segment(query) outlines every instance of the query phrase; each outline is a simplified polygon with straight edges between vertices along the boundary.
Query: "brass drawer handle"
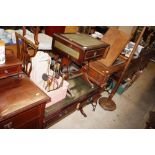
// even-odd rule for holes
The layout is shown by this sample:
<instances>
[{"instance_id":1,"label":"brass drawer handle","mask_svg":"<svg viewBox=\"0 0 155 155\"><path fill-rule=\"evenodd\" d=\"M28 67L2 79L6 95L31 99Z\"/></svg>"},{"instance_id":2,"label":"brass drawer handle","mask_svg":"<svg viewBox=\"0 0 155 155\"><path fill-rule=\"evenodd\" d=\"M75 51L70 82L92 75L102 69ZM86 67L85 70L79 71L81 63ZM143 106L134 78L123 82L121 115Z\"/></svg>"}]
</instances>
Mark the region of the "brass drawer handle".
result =
<instances>
[{"instance_id":1,"label":"brass drawer handle","mask_svg":"<svg viewBox=\"0 0 155 155\"><path fill-rule=\"evenodd\" d=\"M8 70L4 70L4 73L7 74L8 74Z\"/></svg>"},{"instance_id":2,"label":"brass drawer handle","mask_svg":"<svg viewBox=\"0 0 155 155\"><path fill-rule=\"evenodd\" d=\"M68 112L66 109L64 113L67 114Z\"/></svg>"},{"instance_id":3,"label":"brass drawer handle","mask_svg":"<svg viewBox=\"0 0 155 155\"><path fill-rule=\"evenodd\" d=\"M61 114L60 112L59 117L62 117L62 113Z\"/></svg>"},{"instance_id":4,"label":"brass drawer handle","mask_svg":"<svg viewBox=\"0 0 155 155\"><path fill-rule=\"evenodd\" d=\"M14 123L10 122L6 124L2 127L5 129L11 129L13 124Z\"/></svg>"},{"instance_id":5,"label":"brass drawer handle","mask_svg":"<svg viewBox=\"0 0 155 155\"><path fill-rule=\"evenodd\" d=\"M78 103L76 107L77 110L81 109L80 108L80 103Z\"/></svg>"}]
</instances>

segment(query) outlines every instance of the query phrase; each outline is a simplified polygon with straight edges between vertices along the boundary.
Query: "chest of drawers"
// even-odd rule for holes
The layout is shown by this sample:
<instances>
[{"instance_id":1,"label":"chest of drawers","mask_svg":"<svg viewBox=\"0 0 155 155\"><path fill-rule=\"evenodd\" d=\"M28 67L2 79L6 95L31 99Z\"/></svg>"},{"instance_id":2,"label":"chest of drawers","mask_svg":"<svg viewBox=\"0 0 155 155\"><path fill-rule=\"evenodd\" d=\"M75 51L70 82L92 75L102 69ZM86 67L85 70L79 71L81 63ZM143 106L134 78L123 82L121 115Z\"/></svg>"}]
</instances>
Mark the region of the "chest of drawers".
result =
<instances>
[{"instance_id":1,"label":"chest of drawers","mask_svg":"<svg viewBox=\"0 0 155 155\"><path fill-rule=\"evenodd\" d=\"M18 74L19 75L22 71L22 62L16 58L13 54L7 54L6 57L6 61L5 63L0 65L0 79L8 77L14 75Z\"/></svg>"},{"instance_id":2,"label":"chest of drawers","mask_svg":"<svg viewBox=\"0 0 155 155\"><path fill-rule=\"evenodd\" d=\"M31 81L26 77L21 78L19 79L14 76L6 78L0 80L0 129L9 129L13 128L17 129L38 128L43 128L45 105L51 99L43 92Z\"/></svg>"}]
</instances>

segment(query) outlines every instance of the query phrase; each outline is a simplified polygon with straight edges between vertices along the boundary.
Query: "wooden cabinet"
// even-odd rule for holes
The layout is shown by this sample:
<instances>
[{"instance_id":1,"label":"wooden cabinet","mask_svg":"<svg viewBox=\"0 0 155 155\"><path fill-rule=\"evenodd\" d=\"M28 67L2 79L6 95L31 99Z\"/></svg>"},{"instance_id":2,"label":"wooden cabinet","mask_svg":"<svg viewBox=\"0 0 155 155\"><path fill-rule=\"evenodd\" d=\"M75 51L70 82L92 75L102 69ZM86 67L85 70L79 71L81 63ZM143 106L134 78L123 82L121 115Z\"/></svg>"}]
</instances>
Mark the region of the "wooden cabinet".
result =
<instances>
[{"instance_id":1,"label":"wooden cabinet","mask_svg":"<svg viewBox=\"0 0 155 155\"><path fill-rule=\"evenodd\" d=\"M22 62L17 59L13 54L7 54L6 57L6 61L4 64L0 65L0 127L1 129L22 128L22 129L27 128L43 128L44 113L45 109L45 105L50 99L47 95L36 86L29 78L24 75L19 78L13 75L20 75L18 74L22 72Z\"/></svg>"},{"instance_id":2,"label":"wooden cabinet","mask_svg":"<svg viewBox=\"0 0 155 155\"><path fill-rule=\"evenodd\" d=\"M89 67L87 64L86 66L89 79L93 82L99 86L103 88L105 87L109 78L113 73L117 72L121 73L122 69L123 70L125 63L123 60L118 59L117 62L118 64L113 65L109 67L106 66L98 61L93 61L89 63Z\"/></svg>"},{"instance_id":3,"label":"wooden cabinet","mask_svg":"<svg viewBox=\"0 0 155 155\"><path fill-rule=\"evenodd\" d=\"M25 77L21 79L19 79L14 76L6 78L0 80L0 127L1 129L10 128L19 128L23 129L28 128L43 128L45 105L50 99L47 95L38 88L29 78Z\"/></svg>"}]
</instances>

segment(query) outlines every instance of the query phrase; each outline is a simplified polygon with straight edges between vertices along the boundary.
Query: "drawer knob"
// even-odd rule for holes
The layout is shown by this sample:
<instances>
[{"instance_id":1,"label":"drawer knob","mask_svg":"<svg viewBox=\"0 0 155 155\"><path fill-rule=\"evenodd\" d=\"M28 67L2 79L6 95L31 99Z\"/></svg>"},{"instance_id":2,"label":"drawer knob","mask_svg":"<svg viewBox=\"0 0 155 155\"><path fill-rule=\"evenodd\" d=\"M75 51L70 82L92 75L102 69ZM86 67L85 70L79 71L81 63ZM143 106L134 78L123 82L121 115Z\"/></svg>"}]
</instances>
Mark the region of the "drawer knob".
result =
<instances>
[{"instance_id":1,"label":"drawer knob","mask_svg":"<svg viewBox=\"0 0 155 155\"><path fill-rule=\"evenodd\" d=\"M71 49L73 47L71 43L70 45Z\"/></svg>"},{"instance_id":2,"label":"drawer knob","mask_svg":"<svg viewBox=\"0 0 155 155\"><path fill-rule=\"evenodd\" d=\"M94 58L97 54L97 52L94 52Z\"/></svg>"},{"instance_id":3,"label":"drawer knob","mask_svg":"<svg viewBox=\"0 0 155 155\"><path fill-rule=\"evenodd\" d=\"M8 70L4 70L4 73L7 74L8 74Z\"/></svg>"},{"instance_id":4,"label":"drawer knob","mask_svg":"<svg viewBox=\"0 0 155 155\"><path fill-rule=\"evenodd\" d=\"M3 126L5 130L6 129L11 129L13 124L14 123L10 122L8 123Z\"/></svg>"},{"instance_id":5,"label":"drawer knob","mask_svg":"<svg viewBox=\"0 0 155 155\"><path fill-rule=\"evenodd\" d=\"M60 112L59 117L62 117L62 113L61 114Z\"/></svg>"},{"instance_id":6,"label":"drawer knob","mask_svg":"<svg viewBox=\"0 0 155 155\"><path fill-rule=\"evenodd\" d=\"M66 109L64 113L67 114L68 113Z\"/></svg>"},{"instance_id":7,"label":"drawer knob","mask_svg":"<svg viewBox=\"0 0 155 155\"><path fill-rule=\"evenodd\" d=\"M81 109L80 108L80 103L78 103L76 107L77 110Z\"/></svg>"}]
</instances>

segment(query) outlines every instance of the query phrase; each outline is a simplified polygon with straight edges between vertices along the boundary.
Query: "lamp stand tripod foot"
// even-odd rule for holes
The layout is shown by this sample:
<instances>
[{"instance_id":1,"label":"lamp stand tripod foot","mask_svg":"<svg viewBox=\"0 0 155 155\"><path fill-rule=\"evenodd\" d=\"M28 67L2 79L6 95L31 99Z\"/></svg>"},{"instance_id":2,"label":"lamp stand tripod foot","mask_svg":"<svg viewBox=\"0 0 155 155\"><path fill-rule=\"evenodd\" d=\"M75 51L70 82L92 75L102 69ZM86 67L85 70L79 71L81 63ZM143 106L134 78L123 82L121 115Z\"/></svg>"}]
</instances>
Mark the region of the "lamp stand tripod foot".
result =
<instances>
[{"instance_id":1,"label":"lamp stand tripod foot","mask_svg":"<svg viewBox=\"0 0 155 155\"><path fill-rule=\"evenodd\" d=\"M106 98L108 97L103 97L99 99L99 103L101 107L105 110L110 111L114 111L116 109L116 105L114 101L111 99Z\"/></svg>"}]
</instances>

